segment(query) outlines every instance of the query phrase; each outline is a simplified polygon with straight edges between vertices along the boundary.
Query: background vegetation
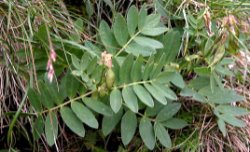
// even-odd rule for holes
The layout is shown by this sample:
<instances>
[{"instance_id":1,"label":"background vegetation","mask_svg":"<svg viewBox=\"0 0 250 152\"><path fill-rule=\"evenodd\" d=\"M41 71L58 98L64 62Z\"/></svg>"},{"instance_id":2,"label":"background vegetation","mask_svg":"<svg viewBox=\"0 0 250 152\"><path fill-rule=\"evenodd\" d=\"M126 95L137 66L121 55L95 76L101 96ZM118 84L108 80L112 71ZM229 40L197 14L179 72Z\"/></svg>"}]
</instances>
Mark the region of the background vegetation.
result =
<instances>
[{"instance_id":1,"label":"background vegetation","mask_svg":"<svg viewBox=\"0 0 250 152\"><path fill-rule=\"evenodd\" d=\"M250 119L249 115L250 101L249 71L250 59L249 49L250 33L250 3L246 0L181 0L85 0L79 1L43 0L22 0L18 1L4 0L0 2L0 144L1 151L179 151L250 151Z\"/></svg>"}]
</instances>

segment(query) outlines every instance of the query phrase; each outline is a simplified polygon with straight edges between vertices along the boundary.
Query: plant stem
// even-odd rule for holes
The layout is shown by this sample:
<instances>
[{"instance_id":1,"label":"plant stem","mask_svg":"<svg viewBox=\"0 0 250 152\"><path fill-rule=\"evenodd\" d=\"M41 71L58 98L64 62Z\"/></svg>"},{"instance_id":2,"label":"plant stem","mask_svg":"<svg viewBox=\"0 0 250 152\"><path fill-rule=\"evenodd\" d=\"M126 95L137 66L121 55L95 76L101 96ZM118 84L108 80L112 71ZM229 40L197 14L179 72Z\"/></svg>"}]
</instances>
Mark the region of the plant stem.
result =
<instances>
[{"instance_id":1,"label":"plant stem","mask_svg":"<svg viewBox=\"0 0 250 152\"><path fill-rule=\"evenodd\" d=\"M128 45L132 42L135 37L141 33L141 31L139 31L134 35L129 39L129 40L119 51L115 56L116 57L126 49Z\"/></svg>"},{"instance_id":2,"label":"plant stem","mask_svg":"<svg viewBox=\"0 0 250 152\"><path fill-rule=\"evenodd\" d=\"M91 91L87 93L82 95L69 100L61 104L50 109L48 109L38 113L36 114L42 114L55 110L67 105L75 101L85 97L89 95L90 95L96 91L97 90L92 90L94 91Z\"/></svg>"}]
</instances>

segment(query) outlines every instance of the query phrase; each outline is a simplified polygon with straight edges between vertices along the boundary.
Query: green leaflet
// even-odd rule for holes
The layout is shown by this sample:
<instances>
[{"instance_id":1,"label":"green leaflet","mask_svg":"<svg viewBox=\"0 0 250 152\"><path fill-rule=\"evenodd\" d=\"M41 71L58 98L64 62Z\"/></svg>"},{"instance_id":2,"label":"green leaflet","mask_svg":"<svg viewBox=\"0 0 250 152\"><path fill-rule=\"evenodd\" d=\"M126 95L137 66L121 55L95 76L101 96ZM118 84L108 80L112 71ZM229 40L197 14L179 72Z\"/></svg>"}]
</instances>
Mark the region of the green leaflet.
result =
<instances>
[{"instance_id":1,"label":"green leaflet","mask_svg":"<svg viewBox=\"0 0 250 152\"><path fill-rule=\"evenodd\" d=\"M157 26L160 22L160 20L161 16L158 14L151 14L147 16L145 20L144 27L143 25L142 31L145 29L153 28Z\"/></svg>"},{"instance_id":2,"label":"green leaflet","mask_svg":"<svg viewBox=\"0 0 250 152\"><path fill-rule=\"evenodd\" d=\"M177 100L177 96L176 95L171 89L164 85L160 84L156 82L153 82L152 85L154 88L163 94L164 94L164 96L168 99L173 100Z\"/></svg>"},{"instance_id":3,"label":"green leaflet","mask_svg":"<svg viewBox=\"0 0 250 152\"><path fill-rule=\"evenodd\" d=\"M76 116L84 123L90 127L97 129L98 127L98 122L93 113L87 108L82 104L78 102L72 102L71 105L71 107Z\"/></svg>"},{"instance_id":4,"label":"green leaflet","mask_svg":"<svg viewBox=\"0 0 250 152\"><path fill-rule=\"evenodd\" d=\"M166 58L167 56L166 62L168 63L173 62L176 58L178 54L181 47L182 41L182 36L178 30L173 29L169 31L168 31L166 35L163 36L163 38L162 42L164 46L163 49L159 50L161 51L165 53L166 53Z\"/></svg>"},{"instance_id":5,"label":"green leaflet","mask_svg":"<svg viewBox=\"0 0 250 152\"><path fill-rule=\"evenodd\" d=\"M94 71L94 70L97 65L96 63L98 62L97 57L93 58L91 62L90 62L88 67L87 70L87 75L91 75Z\"/></svg>"},{"instance_id":6,"label":"green leaflet","mask_svg":"<svg viewBox=\"0 0 250 152\"><path fill-rule=\"evenodd\" d=\"M210 64L209 66L211 67L218 63L222 58L224 56L225 52L225 47L226 46L223 45L219 46L219 47L216 52L213 59Z\"/></svg>"},{"instance_id":7,"label":"green leaflet","mask_svg":"<svg viewBox=\"0 0 250 152\"><path fill-rule=\"evenodd\" d=\"M70 48L75 48L83 51L87 51L89 53L94 56L98 56L98 53L94 51L93 51L89 48L78 43L74 41L62 39L61 37L55 36L55 40L61 43L64 43L66 45L72 47Z\"/></svg>"},{"instance_id":8,"label":"green leaflet","mask_svg":"<svg viewBox=\"0 0 250 152\"><path fill-rule=\"evenodd\" d=\"M80 65L80 69L81 71L85 71L89 66L90 61L92 60L89 53L84 53L82 57L81 56Z\"/></svg>"},{"instance_id":9,"label":"green leaflet","mask_svg":"<svg viewBox=\"0 0 250 152\"><path fill-rule=\"evenodd\" d=\"M223 115L218 115L219 119L221 119L228 123L229 124L236 127L245 127L246 125L247 124L243 121L238 119L233 116L226 114L221 114Z\"/></svg>"},{"instance_id":10,"label":"green leaflet","mask_svg":"<svg viewBox=\"0 0 250 152\"><path fill-rule=\"evenodd\" d=\"M113 12L115 10L115 6L113 5L111 0L104 0L104 1L111 9Z\"/></svg>"},{"instance_id":11,"label":"green leaflet","mask_svg":"<svg viewBox=\"0 0 250 152\"><path fill-rule=\"evenodd\" d=\"M239 107L235 107L230 105L220 105L216 107L215 106L215 110L221 113L227 114L228 115L237 116L241 116L249 114L249 111L247 109Z\"/></svg>"},{"instance_id":12,"label":"green leaflet","mask_svg":"<svg viewBox=\"0 0 250 152\"><path fill-rule=\"evenodd\" d=\"M91 76L92 77L94 82L96 83L94 84L98 84L101 80L101 78L104 68L101 66L97 66L93 72Z\"/></svg>"},{"instance_id":13,"label":"green leaflet","mask_svg":"<svg viewBox=\"0 0 250 152\"><path fill-rule=\"evenodd\" d=\"M142 58L138 57L136 61L134 63L131 70L131 75L130 73L131 77L131 80L134 82L141 80L142 76L142 65L143 63Z\"/></svg>"},{"instance_id":14,"label":"green leaflet","mask_svg":"<svg viewBox=\"0 0 250 152\"><path fill-rule=\"evenodd\" d=\"M166 27L156 27L154 28L143 28L141 32L143 35L150 36L157 36L162 34L168 30Z\"/></svg>"},{"instance_id":15,"label":"green leaflet","mask_svg":"<svg viewBox=\"0 0 250 152\"><path fill-rule=\"evenodd\" d=\"M80 60L73 54L71 54L71 59L73 66L77 69L81 69L80 65L81 66L80 64Z\"/></svg>"},{"instance_id":16,"label":"green leaflet","mask_svg":"<svg viewBox=\"0 0 250 152\"><path fill-rule=\"evenodd\" d=\"M146 46L141 45L133 41L133 42L130 43L125 50L126 52L135 55L133 56L137 56L141 55L145 57L152 55L156 53L156 50L153 48Z\"/></svg>"},{"instance_id":17,"label":"green leaflet","mask_svg":"<svg viewBox=\"0 0 250 152\"><path fill-rule=\"evenodd\" d=\"M60 90L59 92L58 88L55 83L51 83L47 82L44 84L47 86L48 90L49 91L51 96L50 96L54 103L58 105L61 105L59 104L63 103L63 98L60 94Z\"/></svg>"},{"instance_id":18,"label":"green leaflet","mask_svg":"<svg viewBox=\"0 0 250 152\"><path fill-rule=\"evenodd\" d=\"M149 119L145 117L141 119L139 126L139 132L142 139L148 149L153 150L155 146L156 141L154 133L154 130L152 125Z\"/></svg>"},{"instance_id":19,"label":"green leaflet","mask_svg":"<svg viewBox=\"0 0 250 152\"><path fill-rule=\"evenodd\" d=\"M132 36L136 33L135 32L138 24L138 11L137 9L134 5L130 7L127 15L127 23L128 31L131 37Z\"/></svg>"},{"instance_id":20,"label":"green leaflet","mask_svg":"<svg viewBox=\"0 0 250 152\"><path fill-rule=\"evenodd\" d=\"M42 116L40 114L34 122L32 126L32 130L34 139L37 140L41 137L41 135L44 131L44 123L45 123Z\"/></svg>"},{"instance_id":21,"label":"green leaflet","mask_svg":"<svg viewBox=\"0 0 250 152\"><path fill-rule=\"evenodd\" d=\"M154 107L154 102L151 96L147 91L145 88L140 85L135 85L134 84L133 89L138 98L146 105L150 107Z\"/></svg>"},{"instance_id":22,"label":"green leaflet","mask_svg":"<svg viewBox=\"0 0 250 152\"><path fill-rule=\"evenodd\" d=\"M211 74L211 68L205 67L196 67L195 69L194 67L194 72L200 76L210 76Z\"/></svg>"},{"instance_id":23,"label":"green leaflet","mask_svg":"<svg viewBox=\"0 0 250 152\"><path fill-rule=\"evenodd\" d=\"M139 13L138 26L139 30L142 30L145 24L147 16L147 12L145 6L145 4L141 9Z\"/></svg>"},{"instance_id":24,"label":"green leaflet","mask_svg":"<svg viewBox=\"0 0 250 152\"><path fill-rule=\"evenodd\" d=\"M153 70L154 66L154 62L150 63L151 62L148 62L145 67L143 75L143 80L148 80L149 77L152 70Z\"/></svg>"},{"instance_id":25,"label":"green leaflet","mask_svg":"<svg viewBox=\"0 0 250 152\"><path fill-rule=\"evenodd\" d=\"M40 112L42 109L41 100L40 102L40 97L36 91L34 89L30 88L29 87L28 93L28 97L31 104L37 112Z\"/></svg>"},{"instance_id":26,"label":"green leaflet","mask_svg":"<svg viewBox=\"0 0 250 152\"><path fill-rule=\"evenodd\" d=\"M90 0L87 0L86 3L86 10L89 18L94 14L94 10L93 3L92 4Z\"/></svg>"},{"instance_id":27,"label":"green leaflet","mask_svg":"<svg viewBox=\"0 0 250 152\"><path fill-rule=\"evenodd\" d=\"M155 99L161 103L161 104L166 105L167 103L167 101L165 97L164 98L164 94L160 93L162 92L156 91L158 90L151 85L149 84L144 84L145 87Z\"/></svg>"},{"instance_id":28,"label":"green leaflet","mask_svg":"<svg viewBox=\"0 0 250 152\"><path fill-rule=\"evenodd\" d=\"M120 90L119 89L115 89L111 92L110 97L110 105L113 111L116 113L119 111L122 106L122 95Z\"/></svg>"},{"instance_id":29,"label":"green leaflet","mask_svg":"<svg viewBox=\"0 0 250 152\"><path fill-rule=\"evenodd\" d=\"M45 125L45 132L46 140L49 146L55 145L54 144L57 138L58 134L58 122L56 114L54 112L50 112L50 114L49 112L46 118Z\"/></svg>"},{"instance_id":30,"label":"green leaflet","mask_svg":"<svg viewBox=\"0 0 250 152\"><path fill-rule=\"evenodd\" d=\"M49 109L53 107L54 107L55 95L54 97L51 93L51 91L48 86L49 85L44 84L46 83L41 82L39 86L41 94L41 98L44 100L41 100L43 105L47 108Z\"/></svg>"},{"instance_id":31,"label":"green leaflet","mask_svg":"<svg viewBox=\"0 0 250 152\"><path fill-rule=\"evenodd\" d=\"M224 137L226 137L227 133L226 125L224 121L222 119L218 119L217 122L218 126Z\"/></svg>"},{"instance_id":32,"label":"green leaflet","mask_svg":"<svg viewBox=\"0 0 250 152\"><path fill-rule=\"evenodd\" d=\"M145 46L156 49L163 48L163 47L162 43L158 41L151 38L140 36L138 36L134 38L134 41L140 45Z\"/></svg>"},{"instance_id":33,"label":"green leaflet","mask_svg":"<svg viewBox=\"0 0 250 152\"><path fill-rule=\"evenodd\" d=\"M124 145L128 145L130 141L131 141L134 136L137 126L137 119L135 114L131 111L127 111L122 118L121 123L121 135L122 141Z\"/></svg>"},{"instance_id":34,"label":"green leaflet","mask_svg":"<svg viewBox=\"0 0 250 152\"><path fill-rule=\"evenodd\" d=\"M165 127L172 129L181 129L187 126L188 125L187 122L181 119L175 118L171 118L166 121L162 123Z\"/></svg>"},{"instance_id":35,"label":"green leaflet","mask_svg":"<svg viewBox=\"0 0 250 152\"><path fill-rule=\"evenodd\" d=\"M132 88L133 87L124 87L122 91L122 93L123 99L129 109L136 113L137 113L139 108L138 107L138 103L137 98Z\"/></svg>"},{"instance_id":36,"label":"green leaflet","mask_svg":"<svg viewBox=\"0 0 250 152\"><path fill-rule=\"evenodd\" d=\"M162 122L167 120L171 118L178 112L181 107L181 104L179 103L170 103L166 105L158 114L156 118L157 121Z\"/></svg>"},{"instance_id":37,"label":"green leaflet","mask_svg":"<svg viewBox=\"0 0 250 152\"><path fill-rule=\"evenodd\" d=\"M83 101L89 108L100 114L107 116L112 116L113 114L112 109L108 106L102 102L92 98L84 98Z\"/></svg>"},{"instance_id":38,"label":"green leaflet","mask_svg":"<svg viewBox=\"0 0 250 152\"><path fill-rule=\"evenodd\" d=\"M207 55L213 46L214 45L214 41L210 38L208 39L207 39L204 50L204 54Z\"/></svg>"},{"instance_id":39,"label":"green leaflet","mask_svg":"<svg viewBox=\"0 0 250 152\"><path fill-rule=\"evenodd\" d=\"M207 101L206 98L194 90L191 89L187 87L185 87L185 88L181 90L180 95L186 97L193 97L191 98L195 100L203 103Z\"/></svg>"},{"instance_id":40,"label":"green leaflet","mask_svg":"<svg viewBox=\"0 0 250 152\"><path fill-rule=\"evenodd\" d=\"M76 42L80 42L81 38L81 34L79 33L83 32L83 26L84 28L83 21L81 18L79 18L72 24L74 24L75 32L71 34L73 35L68 36L71 38L69 39Z\"/></svg>"},{"instance_id":41,"label":"green leaflet","mask_svg":"<svg viewBox=\"0 0 250 152\"><path fill-rule=\"evenodd\" d=\"M223 104L230 103L238 101L242 101L246 99L244 97L239 95L234 91L229 89L225 89L221 90L220 88L216 87L215 86L214 91L213 93L210 86L207 87L205 87L199 90L199 94L204 95L202 96L207 96L208 100L208 102L219 104Z\"/></svg>"},{"instance_id":42,"label":"green leaflet","mask_svg":"<svg viewBox=\"0 0 250 152\"><path fill-rule=\"evenodd\" d=\"M117 14L115 18L114 24L113 25L113 29L114 35L116 39L120 46L122 46L126 44L127 42L128 36L129 38L128 30L126 22L124 18L121 14Z\"/></svg>"},{"instance_id":43,"label":"green leaflet","mask_svg":"<svg viewBox=\"0 0 250 152\"><path fill-rule=\"evenodd\" d=\"M210 79L206 77L198 77L194 79L189 82L188 86L194 88L196 90L200 90L200 89L210 85Z\"/></svg>"},{"instance_id":44,"label":"green leaflet","mask_svg":"<svg viewBox=\"0 0 250 152\"><path fill-rule=\"evenodd\" d=\"M118 45L112 32L110 29L109 25L104 21L101 21L99 28L99 33L101 40L108 52L112 53L113 54L117 51Z\"/></svg>"},{"instance_id":45,"label":"green leaflet","mask_svg":"<svg viewBox=\"0 0 250 152\"><path fill-rule=\"evenodd\" d=\"M172 83L176 86L182 89L185 87L185 83L183 79L183 78L180 73L176 72L172 72L166 71L161 73L157 76L156 81L159 83L167 83L171 82Z\"/></svg>"},{"instance_id":46,"label":"green leaflet","mask_svg":"<svg viewBox=\"0 0 250 152\"><path fill-rule=\"evenodd\" d=\"M79 89L80 85L80 81L79 83L78 80L72 75L68 72L63 78L59 87L60 93L60 97L61 95L64 100L66 97L73 98L76 94Z\"/></svg>"},{"instance_id":47,"label":"green leaflet","mask_svg":"<svg viewBox=\"0 0 250 152\"><path fill-rule=\"evenodd\" d=\"M155 102L155 104L153 108L147 107L144 113L145 115L151 117L155 117L164 107L165 106L158 102Z\"/></svg>"},{"instance_id":48,"label":"green leaflet","mask_svg":"<svg viewBox=\"0 0 250 152\"><path fill-rule=\"evenodd\" d=\"M112 68L115 74L115 84L118 84L120 81L120 75L119 74L120 70L120 66L116 58L114 58L112 59L113 67Z\"/></svg>"},{"instance_id":49,"label":"green leaflet","mask_svg":"<svg viewBox=\"0 0 250 152\"><path fill-rule=\"evenodd\" d=\"M158 58L159 59L155 58L156 64L153 69L150 75L151 80L152 79L156 77L156 75L157 77L159 73L161 73L163 68L165 64L166 56L164 53L160 53L160 57Z\"/></svg>"},{"instance_id":50,"label":"green leaflet","mask_svg":"<svg viewBox=\"0 0 250 152\"><path fill-rule=\"evenodd\" d=\"M122 65L120 69L121 69L119 73L119 78L121 79L119 79L121 83L126 83L130 82L130 76L129 74L131 71L134 60L133 56L132 55L128 55L125 60L124 60Z\"/></svg>"},{"instance_id":51,"label":"green leaflet","mask_svg":"<svg viewBox=\"0 0 250 152\"><path fill-rule=\"evenodd\" d=\"M166 147L167 148L171 148L172 144L170 137L168 133L168 132L161 123L157 123L157 121L154 126L154 128L156 136L162 145Z\"/></svg>"},{"instance_id":52,"label":"green leaflet","mask_svg":"<svg viewBox=\"0 0 250 152\"><path fill-rule=\"evenodd\" d=\"M104 116L102 122L102 131L104 135L105 136L106 136L112 132L116 126L120 121L120 120L122 117L123 113L123 109L121 108L118 113L114 113L113 115L108 117L109 116Z\"/></svg>"},{"instance_id":53,"label":"green leaflet","mask_svg":"<svg viewBox=\"0 0 250 152\"><path fill-rule=\"evenodd\" d=\"M85 135L85 130L83 124L81 122L74 113L69 107L63 107L60 109L60 113L63 120L68 127L75 133L81 137L84 137Z\"/></svg>"}]
</instances>

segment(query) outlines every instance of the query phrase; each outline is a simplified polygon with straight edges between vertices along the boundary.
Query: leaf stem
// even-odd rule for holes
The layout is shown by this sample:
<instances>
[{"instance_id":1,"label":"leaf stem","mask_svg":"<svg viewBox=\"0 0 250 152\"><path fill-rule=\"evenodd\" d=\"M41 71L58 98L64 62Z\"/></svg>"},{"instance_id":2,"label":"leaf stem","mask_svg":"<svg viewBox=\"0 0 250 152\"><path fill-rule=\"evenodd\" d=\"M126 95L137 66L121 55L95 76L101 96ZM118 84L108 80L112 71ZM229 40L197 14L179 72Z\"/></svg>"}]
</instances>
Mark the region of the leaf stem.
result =
<instances>
[{"instance_id":1,"label":"leaf stem","mask_svg":"<svg viewBox=\"0 0 250 152\"><path fill-rule=\"evenodd\" d=\"M126 49L127 47L132 41L135 37L141 33L141 31L139 31L134 35L129 39L129 40L119 51L115 56L116 57Z\"/></svg>"},{"instance_id":2,"label":"leaf stem","mask_svg":"<svg viewBox=\"0 0 250 152\"><path fill-rule=\"evenodd\" d=\"M135 85L143 84L150 83L151 83L155 80L149 80L147 81L143 81L133 82L128 84L124 84L119 86L113 87L116 88L120 88L118 89L123 88Z\"/></svg>"},{"instance_id":3,"label":"leaf stem","mask_svg":"<svg viewBox=\"0 0 250 152\"><path fill-rule=\"evenodd\" d=\"M50 109L48 109L38 113L36 114L42 114L55 110L67 105L75 101L85 97L89 95L90 95L96 91L97 90L94 90L89 92L74 98L67 101L61 104Z\"/></svg>"}]
</instances>

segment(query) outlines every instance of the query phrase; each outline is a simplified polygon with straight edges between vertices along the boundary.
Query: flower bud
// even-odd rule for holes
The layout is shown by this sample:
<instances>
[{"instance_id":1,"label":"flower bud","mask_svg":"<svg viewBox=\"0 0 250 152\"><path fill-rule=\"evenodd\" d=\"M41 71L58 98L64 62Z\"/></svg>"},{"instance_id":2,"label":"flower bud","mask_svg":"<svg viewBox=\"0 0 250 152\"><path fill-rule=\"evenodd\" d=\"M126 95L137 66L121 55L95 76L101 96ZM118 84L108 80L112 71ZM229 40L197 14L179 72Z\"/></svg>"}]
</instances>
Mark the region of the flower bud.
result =
<instances>
[{"instance_id":1,"label":"flower bud","mask_svg":"<svg viewBox=\"0 0 250 152\"><path fill-rule=\"evenodd\" d=\"M109 89L111 89L113 86L115 79L115 74L112 69L108 69L105 76L107 87Z\"/></svg>"}]
</instances>

